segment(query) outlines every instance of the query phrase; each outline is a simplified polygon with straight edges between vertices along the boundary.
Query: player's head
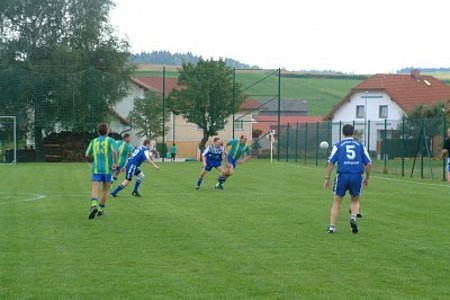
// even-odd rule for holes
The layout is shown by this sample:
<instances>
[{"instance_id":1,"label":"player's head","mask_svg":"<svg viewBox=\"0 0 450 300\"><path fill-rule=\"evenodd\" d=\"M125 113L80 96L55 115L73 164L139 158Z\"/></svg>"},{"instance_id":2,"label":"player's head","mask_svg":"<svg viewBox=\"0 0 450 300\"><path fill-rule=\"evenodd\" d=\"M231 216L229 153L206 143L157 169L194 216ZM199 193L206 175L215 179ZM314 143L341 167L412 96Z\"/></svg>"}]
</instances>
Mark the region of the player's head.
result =
<instances>
[{"instance_id":1,"label":"player's head","mask_svg":"<svg viewBox=\"0 0 450 300\"><path fill-rule=\"evenodd\" d=\"M353 135L354 131L353 125L349 124L345 124L342 129L342 132L344 136L348 137Z\"/></svg>"},{"instance_id":2,"label":"player's head","mask_svg":"<svg viewBox=\"0 0 450 300\"><path fill-rule=\"evenodd\" d=\"M129 133L125 133L123 136L123 140L127 143L129 143L131 140L131 135Z\"/></svg>"},{"instance_id":3,"label":"player's head","mask_svg":"<svg viewBox=\"0 0 450 300\"><path fill-rule=\"evenodd\" d=\"M146 148L150 150L151 148L151 140L149 139L145 139L143 142L143 144Z\"/></svg>"},{"instance_id":4,"label":"player's head","mask_svg":"<svg viewBox=\"0 0 450 300\"><path fill-rule=\"evenodd\" d=\"M102 136L107 135L109 131L108 125L106 123L103 123L99 124L97 128L98 132L99 135Z\"/></svg>"},{"instance_id":5,"label":"player's head","mask_svg":"<svg viewBox=\"0 0 450 300\"><path fill-rule=\"evenodd\" d=\"M241 144L245 144L247 141L247 137L245 135L241 135L240 138L240 142Z\"/></svg>"},{"instance_id":6,"label":"player's head","mask_svg":"<svg viewBox=\"0 0 450 300\"><path fill-rule=\"evenodd\" d=\"M219 137L215 137L213 141L213 144L217 147L219 147L222 143L221 139Z\"/></svg>"}]
</instances>

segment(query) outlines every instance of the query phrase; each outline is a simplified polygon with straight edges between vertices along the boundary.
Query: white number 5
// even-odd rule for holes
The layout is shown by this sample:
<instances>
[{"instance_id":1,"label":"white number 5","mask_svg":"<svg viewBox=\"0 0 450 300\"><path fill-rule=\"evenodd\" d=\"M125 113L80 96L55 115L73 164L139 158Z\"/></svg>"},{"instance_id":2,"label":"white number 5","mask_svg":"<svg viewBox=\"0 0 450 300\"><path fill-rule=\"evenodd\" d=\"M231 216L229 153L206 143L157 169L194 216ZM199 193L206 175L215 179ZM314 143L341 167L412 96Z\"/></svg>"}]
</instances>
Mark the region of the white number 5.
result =
<instances>
[{"instance_id":1,"label":"white number 5","mask_svg":"<svg viewBox=\"0 0 450 300\"><path fill-rule=\"evenodd\" d=\"M355 147L355 145L347 145L346 148L346 155L349 160L354 160L356 156L356 153L354 149Z\"/></svg>"}]
</instances>

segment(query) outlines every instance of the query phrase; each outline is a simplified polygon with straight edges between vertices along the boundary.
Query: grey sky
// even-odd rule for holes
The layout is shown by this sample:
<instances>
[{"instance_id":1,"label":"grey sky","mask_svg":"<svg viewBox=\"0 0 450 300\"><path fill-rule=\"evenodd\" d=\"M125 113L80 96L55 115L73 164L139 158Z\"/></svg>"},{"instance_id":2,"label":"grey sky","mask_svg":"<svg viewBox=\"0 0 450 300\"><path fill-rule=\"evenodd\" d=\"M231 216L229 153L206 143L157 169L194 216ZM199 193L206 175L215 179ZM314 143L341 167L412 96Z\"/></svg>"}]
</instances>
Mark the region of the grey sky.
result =
<instances>
[{"instance_id":1,"label":"grey sky","mask_svg":"<svg viewBox=\"0 0 450 300\"><path fill-rule=\"evenodd\" d=\"M312 1L292 0L229 0L225 1L203 0L115 0L116 6L111 15L113 23L122 35L126 35L131 44L133 52L160 50L167 50L171 52L188 52L208 58L230 57L244 63L258 65L264 68L285 68L289 70L320 70L329 69L351 73L380 73L393 72L400 68L409 66L422 67L450 67L449 40L450 24L448 20L449 4L444 0L316 0Z\"/></svg>"}]
</instances>

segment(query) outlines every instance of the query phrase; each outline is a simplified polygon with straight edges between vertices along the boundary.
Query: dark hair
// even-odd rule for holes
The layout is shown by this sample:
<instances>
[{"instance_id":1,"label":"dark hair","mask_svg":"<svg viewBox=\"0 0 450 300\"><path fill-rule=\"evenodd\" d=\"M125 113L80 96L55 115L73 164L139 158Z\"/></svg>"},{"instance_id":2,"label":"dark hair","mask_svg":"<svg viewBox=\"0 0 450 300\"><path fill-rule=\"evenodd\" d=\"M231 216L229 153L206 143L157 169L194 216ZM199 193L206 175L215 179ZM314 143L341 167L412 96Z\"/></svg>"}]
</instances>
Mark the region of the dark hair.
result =
<instances>
[{"instance_id":1,"label":"dark hair","mask_svg":"<svg viewBox=\"0 0 450 300\"><path fill-rule=\"evenodd\" d=\"M213 141L215 142L221 139L219 137L215 137Z\"/></svg>"},{"instance_id":2,"label":"dark hair","mask_svg":"<svg viewBox=\"0 0 450 300\"><path fill-rule=\"evenodd\" d=\"M147 146L146 145L151 143L151 140L149 139L144 139L143 144L143 145Z\"/></svg>"},{"instance_id":3,"label":"dark hair","mask_svg":"<svg viewBox=\"0 0 450 300\"><path fill-rule=\"evenodd\" d=\"M342 132L344 136L352 136L354 132L354 130L353 125L349 124L345 124L342 129Z\"/></svg>"},{"instance_id":4,"label":"dark hair","mask_svg":"<svg viewBox=\"0 0 450 300\"><path fill-rule=\"evenodd\" d=\"M123 136L123 139L129 138L131 135L129 133L125 133Z\"/></svg>"},{"instance_id":5,"label":"dark hair","mask_svg":"<svg viewBox=\"0 0 450 300\"><path fill-rule=\"evenodd\" d=\"M101 123L100 125L99 123L97 130L98 128L98 134L102 136L107 134L108 132L108 125L105 123Z\"/></svg>"}]
</instances>

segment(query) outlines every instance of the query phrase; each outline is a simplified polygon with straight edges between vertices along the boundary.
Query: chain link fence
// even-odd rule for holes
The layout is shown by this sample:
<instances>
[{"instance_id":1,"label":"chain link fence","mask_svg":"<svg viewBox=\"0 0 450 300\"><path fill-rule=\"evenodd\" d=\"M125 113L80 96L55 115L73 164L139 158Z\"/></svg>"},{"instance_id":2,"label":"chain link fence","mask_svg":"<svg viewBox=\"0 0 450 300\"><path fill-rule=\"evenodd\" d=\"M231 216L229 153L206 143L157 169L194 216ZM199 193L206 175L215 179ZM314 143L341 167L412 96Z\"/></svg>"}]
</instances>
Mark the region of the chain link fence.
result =
<instances>
[{"instance_id":1,"label":"chain link fence","mask_svg":"<svg viewBox=\"0 0 450 300\"><path fill-rule=\"evenodd\" d=\"M439 158L440 150L446 137L447 119L443 118L417 119L405 118L401 120L393 120L358 122L352 122L355 129L355 137L365 145L372 159L374 172L405 176L445 180L446 175L445 170L446 163ZM345 123L322 122L318 123L291 124L280 126L277 136L276 156L278 160L319 166L325 165L333 144L342 139L342 127ZM324 140L330 145L328 149L321 149L319 145Z\"/></svg>"}]
</instances>

